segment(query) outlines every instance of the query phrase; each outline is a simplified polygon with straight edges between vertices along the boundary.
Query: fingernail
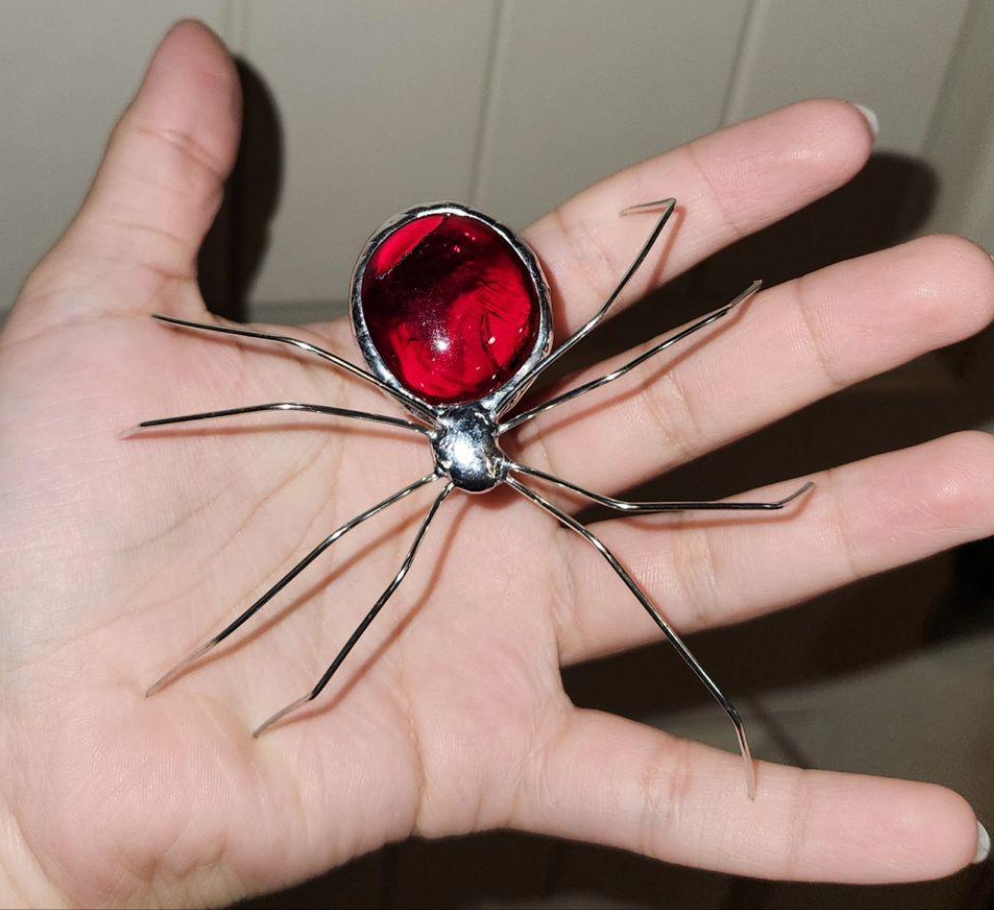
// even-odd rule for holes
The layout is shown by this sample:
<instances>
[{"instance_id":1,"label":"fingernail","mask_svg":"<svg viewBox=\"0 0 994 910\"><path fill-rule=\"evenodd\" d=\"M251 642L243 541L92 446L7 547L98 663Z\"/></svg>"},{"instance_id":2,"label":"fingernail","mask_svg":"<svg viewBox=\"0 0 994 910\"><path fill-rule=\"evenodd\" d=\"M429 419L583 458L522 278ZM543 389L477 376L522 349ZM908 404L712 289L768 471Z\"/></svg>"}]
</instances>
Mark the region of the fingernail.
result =
<instances>
[{"instance_id":1,"label":"fingernail","mask_svg":"<svg viewBox=\"0 0 994 910\"><path fill-rule=\"evenodd\" d=\"M874 139L878 136L879 130L879 119L876 113L870 108L861 104L853 102L854 105L864 118L869 128Z\"/></svg>"},{"instance_id":2,"label":"fingernail","mask_svg":"<svg viewBox=\"0 0 994 910\"><path fill-rule=\"evenodd\" d=\"M978 830L977 846L976 853L973 863L976 864L984 863L990 855L991 845L990 835L982 824L978 820L977 824Z\"/></svg>"}]
</instances>

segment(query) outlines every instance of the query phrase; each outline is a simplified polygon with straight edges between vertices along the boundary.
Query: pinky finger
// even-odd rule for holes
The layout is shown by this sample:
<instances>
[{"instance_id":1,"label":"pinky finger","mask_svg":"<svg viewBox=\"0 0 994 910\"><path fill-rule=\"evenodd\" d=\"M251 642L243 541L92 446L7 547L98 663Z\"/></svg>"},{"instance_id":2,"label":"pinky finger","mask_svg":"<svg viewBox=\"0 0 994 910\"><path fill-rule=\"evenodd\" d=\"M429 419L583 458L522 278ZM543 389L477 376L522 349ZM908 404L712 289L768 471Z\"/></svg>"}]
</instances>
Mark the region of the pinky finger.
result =
<instances>
[{"instance_id":1,"label":"pinky finger","mask_svg":"<svg viewBox=\"0 0 994 910\"><path fill-rule=\"evenodd\" d=\"M532 765L512 825L526 830L630 850L673 863L748 876L789 880L875 884L919 881L947 876L976 860L978 853L978 823L969 805L956 793L935 785L839 773L808 771L765 763L759 765L757 799L750 801L743 791L741 765L737 756L674 737L623 718L578 709Z\"/></svg>"}]
</instances>

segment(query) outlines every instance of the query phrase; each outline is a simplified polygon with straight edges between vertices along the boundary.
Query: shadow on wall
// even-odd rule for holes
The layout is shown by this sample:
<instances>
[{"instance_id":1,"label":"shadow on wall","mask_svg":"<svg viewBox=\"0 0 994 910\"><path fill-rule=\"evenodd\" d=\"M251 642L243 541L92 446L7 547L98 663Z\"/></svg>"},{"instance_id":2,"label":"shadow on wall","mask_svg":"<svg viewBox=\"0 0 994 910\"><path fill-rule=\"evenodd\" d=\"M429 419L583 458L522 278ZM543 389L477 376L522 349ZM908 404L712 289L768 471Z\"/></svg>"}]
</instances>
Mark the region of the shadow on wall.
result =
<instances>
[{"instance_id":1,"label":"shadow on wall","mask_svg":"<svg viewBox=\"0 0 994 910\"><path fill-rule=\"evenodd\" d=\"M236 59L243 95L244 107L241 143L235 165L226 185L223 205L202 247L198 262L200 284L208 309L230 319L242 320L246 318L246 301L269 245L270 223L279 206L283 180L284 143L281 121L274 97L265 81L254 68L243 60Z\"/></svg>"},{"instance_id":2,"label":"shadow on wall","mask_svg":"<svg viewBox=\"0 0 994 910\"><path fill-rule=\"evenodd\" d=\"M961 632L994 620L994 546L988 540L859 584L749 625L711 632L696 639L698 655L733 692L801 683L896 658L938 636ZM990 333L835 395L640 488L637 499L716 498L921 442L967 427L989 424L994 416L994 397L983 364ZM668 288L619 317L610 332L612 353L728 300L752 279L761 275L769 287L840 261L889 247L914 237L927 222L940 187L929 167L909 157L876 153L852 183L790 217L722 251L679 281L672 294ZM678 707L694 697L695 688L661 647L570 671L570 693L581 703L636 715L648 709L646 689ZM760 369L769 352L755 351L751 361ZM619 692L619 677L633 683Z\"/></svg>"},{"instance_id":3,"label":"shadow on wall","mask_svg":"<svg viewBox=\"0 0 994 910\"><path fill-rule=\"evenodd\" d=\"M881 890L772 885L677 869L609 850L505 834L430 844L414 843L388 848L305 886L245 905L257 908L329 905L360 907L444 907L535 902L563 905L564 895L583 895L590 906L680 906L765 907L790 894L790 906L823 905L829 895L836 906L932 906L936 897L929 884ZM964 628L966 618L990 620L994 588L992 547L982 543L822 598L800 609L699 637L694 644L705 665L738 697L774 686L794 684L880 662L921 646L940 628L946 633ZM960 345L956 352L941 354L891 375L885 384L870 382L832 397L755 435L679 469L637 492L641 498L710 498L920 442L953 430L990 421L994 411L986 369L970 369L971 348ZM729 248L614 320L566 361L570 370L618 352L723 303L759 275L771 286L833 263L896 244L914 235L926 223L939 189L935 175L918 160L878 153L848 186L791 217ZM283 170L282 128L273 95L255 69L239 62L246 106L243 141L223 207L200 256L201 284L210 309L232 319L246 318L246 298L267 249L270 221L279 204ZM636 718L701 702L707 697L668 648L662 645L568 671L565 682L574 700ZM752 362L761 365L767 352L755 351ZM633 623L641 616L633 604Z\"/></svg>"}]
</instances>

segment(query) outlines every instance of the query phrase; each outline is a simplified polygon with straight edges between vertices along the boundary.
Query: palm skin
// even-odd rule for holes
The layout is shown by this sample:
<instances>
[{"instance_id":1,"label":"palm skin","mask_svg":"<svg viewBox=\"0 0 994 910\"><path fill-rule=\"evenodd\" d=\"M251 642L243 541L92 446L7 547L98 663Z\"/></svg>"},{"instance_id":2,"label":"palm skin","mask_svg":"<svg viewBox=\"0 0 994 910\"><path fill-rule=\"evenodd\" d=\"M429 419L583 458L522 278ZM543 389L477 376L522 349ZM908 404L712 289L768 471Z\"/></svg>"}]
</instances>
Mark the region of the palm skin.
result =
<instances>
[{"instance_id":1,"label":"palm skin","mask_svg":"<svg viewBox=\"0 0 994 910\"><path fill-rule=\"evenodd\" d=\"M0 878L17 904L217 904L303 879L411 833L439 836L507 826L617 845L676 862L754 875L861 882L910 880L949 874L977 852L977 822L964 799L938 786L760 766L758 800L746 800L739 759L628 722L574 709L562 690L559 665L652 640L657 634L596 555L511 491L449 498L405 584L322 699L256 741L249 732L272 712L309 689L392 576L440 484L421 490L341 541L246 629L152 700L142 697L152 679L222 626L336 526L432 469L428 444L403 432L313 416L267 415L119 440L118 432L140 419L279 400L308 401L394 414L396 405L361 383L291 352L164 328L147 317L152 311L206 322L193 265L237 143L237 90L228 57L206 29L188 22L171 31L114 139L90 197L72 228L31 277L0 341L0 553L4 582L0 620L0 759ZM626 406L621 395L520 431L514 454L601 490L617 491L845 385L979 330L991 318L994 274L987 256L961 240L931 239L809 276L802 292L784 285L668 373L649 372L653 405ZM598 528L680 630L744 618L994 531L994 448L981 434L964 434L836 470L788 523L751 518L667 535L663 553L656 519ZM870 151L866 125L848 104L827 102L797 106L703 140L603 183L527 232L553 280L561 330L583 321L647 226L616 228L609 212L689 184L688 215L664 264L671 275L742 233L756 229L849 179ZM795 340L774 373L788 393L753 383L756 412L720 410L721 355L768 333L774 323ZM356 359L347 325L335 322L289 332ZM727 163L734 156L783 189L758 203ZM803 548L812 561L802 579L762 570L784 548ZM796 316L797 300L832 301L862 294L858 314L833 304ZM704 585L697 576L702 534L720 572ZM637 445L622 467L600 440ZM802 156L788 136L799 135L819 154ZM853 351L870 324L883 338ZM694 194L692 174L709 172L708 186ZM741 192L719 203L721 179ZM642 292L660 280L650 268Z\"/></svg>"},{"instance_id":2,"label":"palm skin","mask_svg":"<svg viewBox=\"0 0 994 910\"><path fill-rule=\"evenodd\" d=\"M37 596L59 608L39 626L3 636L26 682L10 759L37 776L29 808L49 830L73 831L68 874L89 893L119 896L105 877L140 868L159 852L200 863L210 842L248 889L294 880L411 833L467 830L507 822L519 768L542 731L564 710L550 611L557 572L545 549L549 528L538 514L494 496L514 533L493 534L494 509L451 501L393 608L399 615L382 623L310 716L254 742L249 733L268 714L309 687L398 567L420 516L439 486L420 492L344 540L265 616L302 608L262 636L255 627L223 656L146 703L142 687L271 582L332 528L430 469L428 444L389 432L329 428L327 420L254 422L257 426L120 442L114 430L134 421L136 400L157 413L236 396L262 400L275 389L293 389L301 399L348 401L382 410L385 401L286 358L247 353L173 333L140 318L97 321L10 349L10 368L35 370L72 350L72 366L54 371L31 392L37 417L17 430L11 460L37 463L37 452L52 452L52 467L78 491L64 500L48 477L19 540L37 540L56 530L52 552L70 553L64 574L41 571ZM184 288L157 293L148 306L190 315L191 290ZM59 747L38 766L26 760L56 727ZM23 545L11 544L9 554L25 574L40 569ZM17 476L9 490L28 493L29 482ZM120 800L121 787L146 796Z\"/></svg>"}]
</instances>

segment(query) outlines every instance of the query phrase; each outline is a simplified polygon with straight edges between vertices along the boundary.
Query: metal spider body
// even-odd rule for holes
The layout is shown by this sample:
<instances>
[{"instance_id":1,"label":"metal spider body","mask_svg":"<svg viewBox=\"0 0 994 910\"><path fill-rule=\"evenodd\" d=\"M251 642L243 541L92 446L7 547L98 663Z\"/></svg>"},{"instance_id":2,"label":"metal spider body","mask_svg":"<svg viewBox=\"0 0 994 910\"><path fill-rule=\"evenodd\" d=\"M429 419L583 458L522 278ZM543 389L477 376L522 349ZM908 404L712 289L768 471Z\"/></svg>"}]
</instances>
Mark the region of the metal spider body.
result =
<instances>
[{"instance_id":1,"label":"metal spider body","mask_svg":"<svg viewBox=\"0 0 994 910\"><path fill-rule=\"evenodd\" d=\"M514 462L501 448L499 437L537 416L615 380L671 346L714 323L758 291L758 281L725 306L697 320L609 374L511 416L505 416L540 375L601 323L650 251L676 207L673 199L627 208L623 213L660 212L655 226L633 262L601 309L554 351L549 287L533 251L508 229L479 212L450 202L414 208L390 220L366 242L352 275L350 305L353 328L368 371L310 343L290 337L156 316L160 321L177 327L251 338L293 346L332 363L374 385L408 409L414 420L323 405L282 402L144 421L125 436L146 428L265 411L305 411L386 424L426 436L436 461L434 471L403 488L335 530L223 630L193 652L148 688L152 696L244 624L336 541L363 522L429 483L445 482L419 528L399 570L313 689L266 720L255 732L256 737L302 705L317 698L403 580L437 511L454 490L480 495L505 484L581 536L601 554L733 722L746 769L748 794L755 796L755 777L745 729L738 712L611 551L588 529L521 480L526 477L560 486L595 503L623 512L648 513L693 510L779 510L810 488L809 483L784 499L768 502L628 502L597 494L549 473ZM478 367L461 379L463 389L473 388L478 394L459 395L459 380L451 388L436 382L433 357L447 355L451 338L424 338L406 325L392 335L376 323L379 314L368 310L369 275L390 276L419 254L426 260L418 267L445 282L452 276L449 256L466 257L459 234L442 252L421 252L441 225L464 226L466 240L483 242L498 258L513 285L519 322L510 327L501 310L501 290L486 273L476 282L485 303L483 322L497 329L469 339L486 353L495 348L493 376ZM420 381L408 378L384 338L419 345L413 369ZM435 307L432 287L418 287L417 293ZM465 291L463 275L457 293Z\"/></svg>"},{"instance_id":2,"label":"metal spider body","mask_svg":"<svg viewBox=\"0 0 994 910\"><path fill-rule=\"evenodd\" d=\"M453 409L441 416L431 438L437 470L450 478L454 487L470 493L486 493L507 480L510 461L499 445L498 434L499 427L491 412L478 405L469 405Z\"/></svg>"}]
</instances>

